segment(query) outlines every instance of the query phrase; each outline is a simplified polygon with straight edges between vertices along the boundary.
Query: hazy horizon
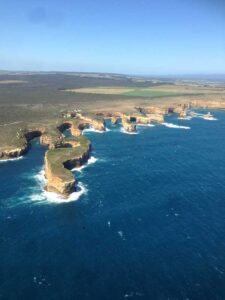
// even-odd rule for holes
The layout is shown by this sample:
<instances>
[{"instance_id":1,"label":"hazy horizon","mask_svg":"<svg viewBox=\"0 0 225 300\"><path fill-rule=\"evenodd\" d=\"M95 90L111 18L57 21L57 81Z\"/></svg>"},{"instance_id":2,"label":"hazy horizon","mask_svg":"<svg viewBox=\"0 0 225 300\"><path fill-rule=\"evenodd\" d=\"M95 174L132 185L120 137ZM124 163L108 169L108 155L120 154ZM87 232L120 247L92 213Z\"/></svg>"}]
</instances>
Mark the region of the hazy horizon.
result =
<instances>
[{"instance_id":1,"label":"hazy horizon","mask_svg":"<svg viewBox=\"0 0 225 300\"><path fill-rule=\"evenodd\" d=\"M169 2L165 0L155 1L142 0L138 1L130 0L109 2L100 0L94 2L90 0L78 1L65 0L62 6L61 1L47 2L43 0L38 1L33 0L20 2L13 0L7 3L0 3L1 46L0 69L32 71L34 70L43 71L55 70L69 72L71 71L134 74L144 75L148 74L163 75L223 73L225 69L225 5L223 1L217 0L212 3L208 0L186 1L173 0Z\"/></svg>"}]
</instances>

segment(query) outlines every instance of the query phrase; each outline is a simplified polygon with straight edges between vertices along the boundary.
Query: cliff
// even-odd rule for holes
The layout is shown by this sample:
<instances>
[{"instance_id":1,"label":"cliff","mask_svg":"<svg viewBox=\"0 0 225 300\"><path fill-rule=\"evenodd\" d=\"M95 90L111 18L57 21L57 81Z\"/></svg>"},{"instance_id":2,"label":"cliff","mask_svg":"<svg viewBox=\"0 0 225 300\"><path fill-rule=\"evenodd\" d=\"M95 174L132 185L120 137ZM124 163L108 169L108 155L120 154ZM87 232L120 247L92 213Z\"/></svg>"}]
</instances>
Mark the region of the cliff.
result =
<instances>
[{"instance_id":1,"label":"cliff","mask_svg":"<svg viewBox=\"0 0 225 300\"><path fill-rule=\"evenodd\" d=\"M94 118L86 117L80 114L79 113L79 117L74 118L70 118L66 120L63 120L62 125L61 123L58 127L58 129L61 133L65 130L69 128L71 129L71 133L72 135L77 137L81 135L83 130L88 128L93 127L95 130L104 132L106 130L105 127L105 123L104 118Z\"/></svg>"},{"instance_id":2,"label":"cliff","mask_svg":"<svg viewBox=\"0 0 225 300\"><path fill-rule=\"evenodd\" d=\"M66 197L70 194L76 190L76 186L77 182L70 170L74 168L82 165L87 162L88 158L90 157L91 145L90 141L84 136L80 136L73 139L65 139L62 143L62 148L58 148L52 149L47 151L45 155L45 172L47 181L47 185L46 189L51 192L55 192L62 195L62 196ZM68 147L69 144L72 147Z\"/></svg>"},{"instance_id":3,"label":"cliff","mask_svg":"<svg viewBox=\"0 0 225 300\"><path fill-rule=\"evenodd\" d=\"M17 158L23 155L27 152L29 148L29 144L31 140L37 137L40 137L45 130L44 128L34 128L30 129L21 129L17 132L16 141L17 146L10 146L5 149L2 149L0 152L0 160L5 160L10 159Z\"/></svg>"},{"instance_id":4,"label":"cliff","mask_svg":"<svg viewBox=\"0 0 225 300\"><path fill-rule=\"evenodd\" d=\"M6 150L0 151L0 160L5 160L10 159L17 158L23 155L27 152L28 145L26 144L25 143L24 147L20 148L15 148L11 150Z\"/></svg>"},{"instance_id":5,"label":"cliff","mask_svg":"<svg viewBox=\"0 0 225 300\"><path fill-rule=\"evenodd\" d=\"M122 117L122 125L125 131L130 132L135 132L137 131L136 126L136 124L132 122L126 117Z\"/></svg>"}]
</instances>

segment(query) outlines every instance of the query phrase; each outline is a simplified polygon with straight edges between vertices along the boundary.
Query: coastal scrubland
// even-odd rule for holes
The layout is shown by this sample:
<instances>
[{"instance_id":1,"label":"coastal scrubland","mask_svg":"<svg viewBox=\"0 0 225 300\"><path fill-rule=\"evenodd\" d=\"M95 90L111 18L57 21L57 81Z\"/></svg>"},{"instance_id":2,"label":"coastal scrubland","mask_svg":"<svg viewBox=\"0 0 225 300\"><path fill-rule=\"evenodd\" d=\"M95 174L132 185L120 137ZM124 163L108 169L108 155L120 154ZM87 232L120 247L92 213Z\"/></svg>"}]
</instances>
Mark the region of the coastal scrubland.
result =
<instances>
[{"instance_id":1,"label":"coastal scrubland","mask_svg":"<svg viewBox=\"0 0 225 300\"><path fill-rule=\"evenodd\" d=\"M0 149L18 145L21 141L18 137L18 132L28 127L46 127L53 135L57 135L56 127L63 111L77 109L88 115L92 115L104 111L114 111L129 112L134 111L134 107L139 106L151 106L200 100L203 101L225 101L225 87L223 83L204 82L200 81L190 82L185 81L168 79L153 79L141 77L133 77L129 76L108 74L68 73L4 73L0 75L0 118Z\"/></svg>"}]
</instances>

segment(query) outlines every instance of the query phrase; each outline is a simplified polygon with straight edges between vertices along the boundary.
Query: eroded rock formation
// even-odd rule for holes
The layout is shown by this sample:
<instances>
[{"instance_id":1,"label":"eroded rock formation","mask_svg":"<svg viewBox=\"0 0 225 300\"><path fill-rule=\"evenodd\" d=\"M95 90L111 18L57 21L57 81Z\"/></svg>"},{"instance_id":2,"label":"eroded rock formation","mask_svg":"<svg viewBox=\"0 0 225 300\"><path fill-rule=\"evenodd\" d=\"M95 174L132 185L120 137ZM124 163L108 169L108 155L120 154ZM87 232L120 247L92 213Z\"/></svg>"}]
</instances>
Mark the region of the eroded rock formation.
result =
<instances>
[{"instance_id":1,"label":"eroded rock formation","mask_svg":"<svg viewBox=\"0 0 225 300\"><path fill-rule=\"evenodd\" d=\"M62 147L53 149L47 151L45 155L45 173L47 181L46 189L51 192L55 192L62 195L62 196L66 197L70 194L76 190L76 186L77 182L70 170L76 167L83 166L81 165L85 164L90 156L91 148L91 143L85 136L81 136L74 139L65 139L64 143L62 143ZM68 147L69 144L72 147Z\"/></svg>"},{"instance_id":2,"label":"eroded rock formation","mask_svg":"<svg viewBox=\"0 0 225 300\"><path fill-rule=\"evenodd\" d=\"M130 121L129 117L125 116L123 116L122 119L122 125L125 131L130 132L135 132L137 131L136 127L136 123Z\"/></svg>"}]
</instances>

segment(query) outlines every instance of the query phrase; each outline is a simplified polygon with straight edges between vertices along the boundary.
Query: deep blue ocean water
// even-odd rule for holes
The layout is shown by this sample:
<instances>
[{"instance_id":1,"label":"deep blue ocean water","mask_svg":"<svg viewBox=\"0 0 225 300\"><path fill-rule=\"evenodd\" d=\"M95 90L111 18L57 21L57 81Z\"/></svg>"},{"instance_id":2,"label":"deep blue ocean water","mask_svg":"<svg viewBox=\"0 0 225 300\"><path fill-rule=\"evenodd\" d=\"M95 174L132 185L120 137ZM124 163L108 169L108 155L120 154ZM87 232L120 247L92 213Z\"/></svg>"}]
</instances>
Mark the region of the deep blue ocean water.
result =
<instances>
[{"instance_id":1,"label":"deep blue ocean water","mask_svg":"<svg viewBox=\"0 0 225 300\"><path fill-rule=\"evenodd\" d=\"M0 163L0 299L38 300L73 299L77 300L156 299L225 299L225 112L214 111L217 121L208 121L198 118L190 120L179 120L170 116L166 122L190 127L192 129L172 128L160 125L153 127L140 127L138 135L129 135L121 132L119 126L115 127L106 124L112 130L102 134L91 132L85 133L92 141L94 150L93 155L97 160L95 164L90 164L80 172L75 172L85 191L78 200L67 203L56 203L46 200L43 194L40 172L43 168L43 159L45 148L41 147L38 141L33 141L31 151L21 160Z\"/></svg>"}]
</instances>

